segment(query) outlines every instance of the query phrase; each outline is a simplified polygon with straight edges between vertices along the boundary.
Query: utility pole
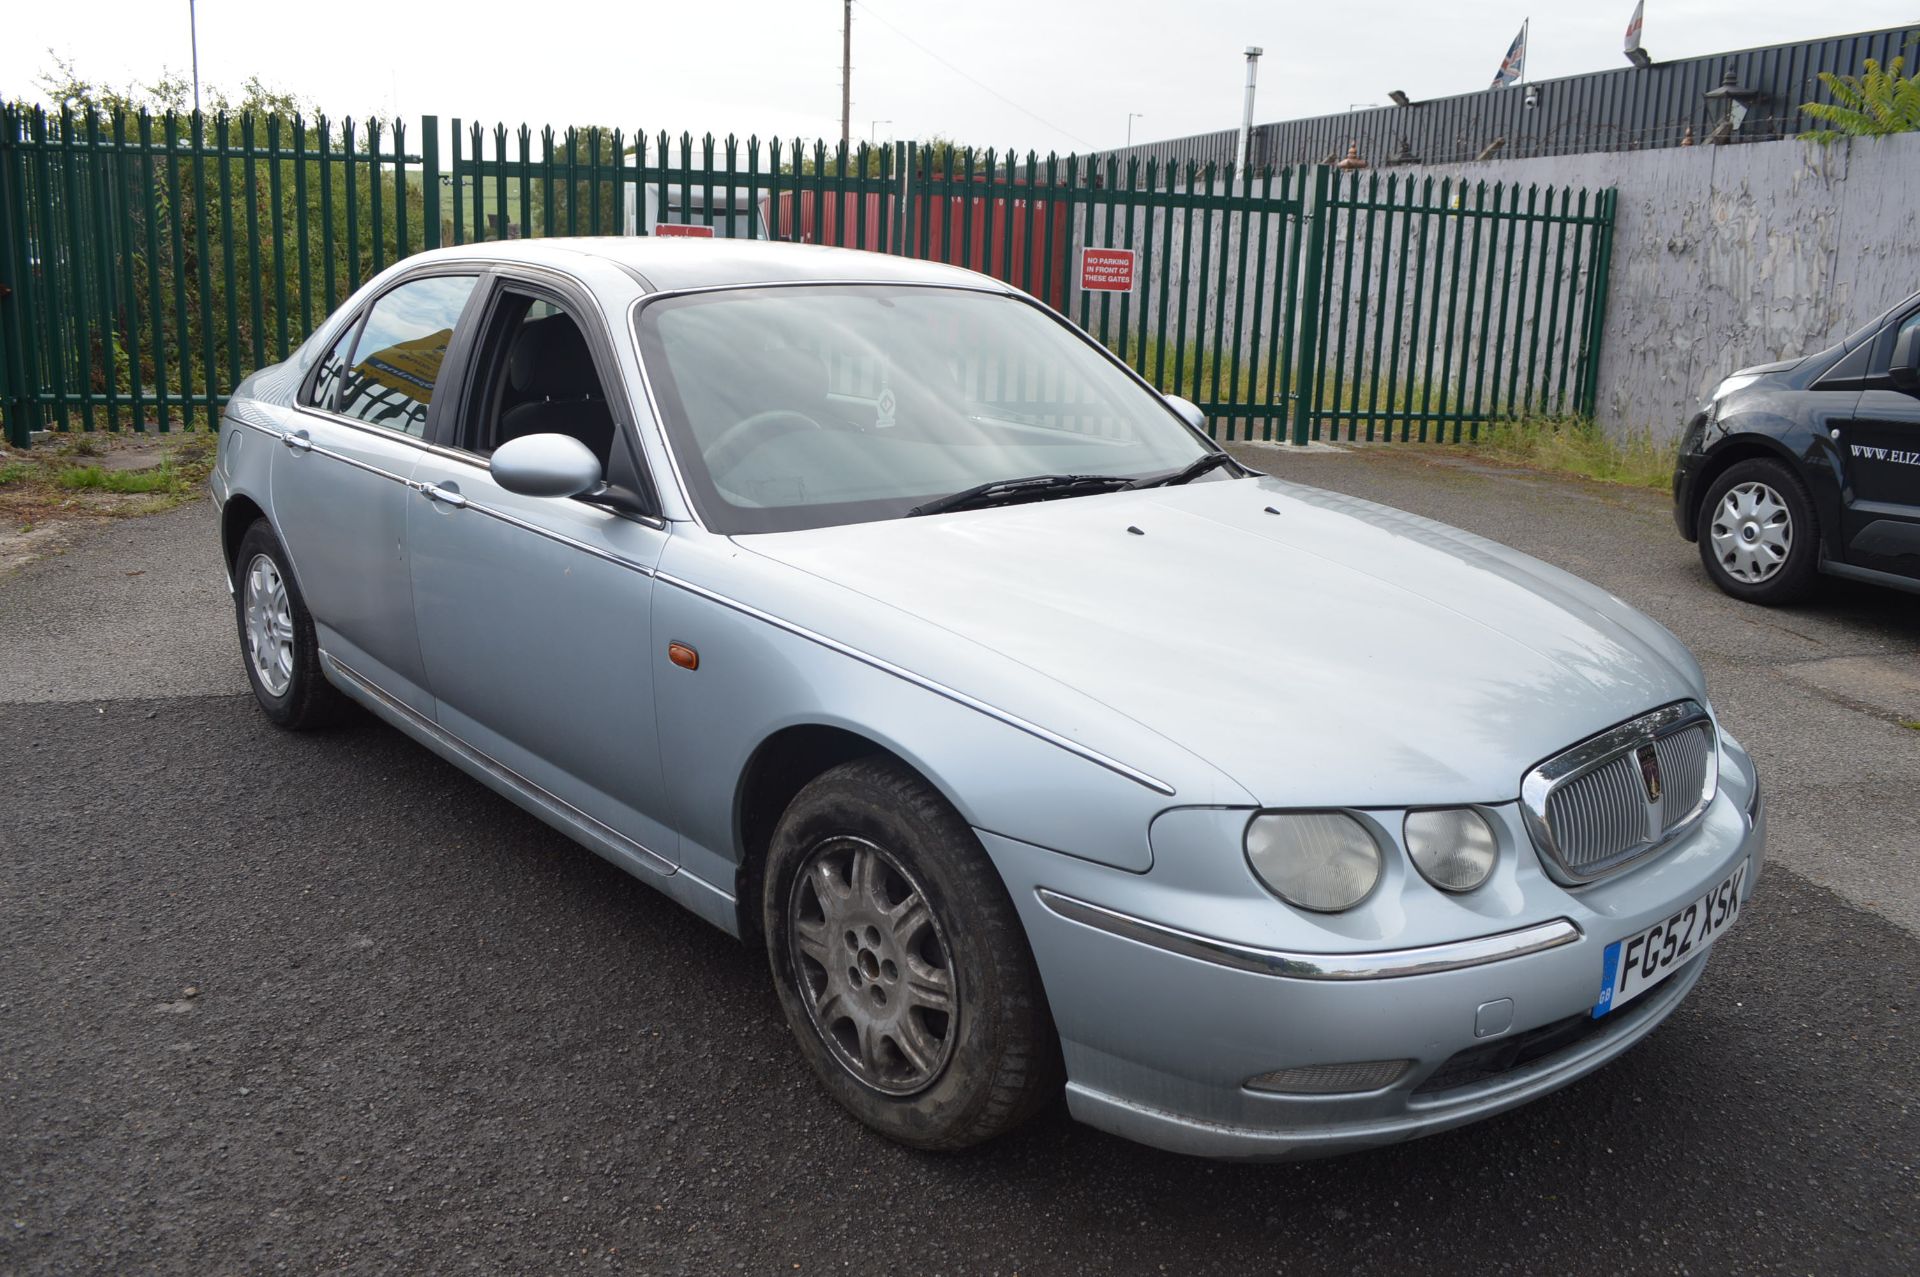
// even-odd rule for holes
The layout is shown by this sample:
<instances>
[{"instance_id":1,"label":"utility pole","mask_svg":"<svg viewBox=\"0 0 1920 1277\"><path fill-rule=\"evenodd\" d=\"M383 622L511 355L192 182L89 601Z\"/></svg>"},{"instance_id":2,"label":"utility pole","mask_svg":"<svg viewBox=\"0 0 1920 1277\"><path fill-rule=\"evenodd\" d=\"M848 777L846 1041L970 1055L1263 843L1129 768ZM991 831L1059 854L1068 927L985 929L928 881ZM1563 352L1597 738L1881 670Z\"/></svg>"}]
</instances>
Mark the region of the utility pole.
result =
<instances>
[{"instance_id":1,"label":"utility pole","mask_svg":"<svg viewBox=\"0 0 1920 1277\"><path fill-rule=\"evenodd\" d=\"M189 0L190 40L192 68L194 109L197 116L201 109L197 46L197 23L196 0Z\"/></svg>"},{"instance_id":2,"label":"utility pole","mask_svg":"<svg viewBox=\"0 0 1920 1277\"><path fill-rule=\"evenodd\" d=\"M851 19L852 0L843 0L843 57L841 131L841 144L843 149L850 147L850 115L851 99L850 95Z\"/></svg>"}]
</instances>

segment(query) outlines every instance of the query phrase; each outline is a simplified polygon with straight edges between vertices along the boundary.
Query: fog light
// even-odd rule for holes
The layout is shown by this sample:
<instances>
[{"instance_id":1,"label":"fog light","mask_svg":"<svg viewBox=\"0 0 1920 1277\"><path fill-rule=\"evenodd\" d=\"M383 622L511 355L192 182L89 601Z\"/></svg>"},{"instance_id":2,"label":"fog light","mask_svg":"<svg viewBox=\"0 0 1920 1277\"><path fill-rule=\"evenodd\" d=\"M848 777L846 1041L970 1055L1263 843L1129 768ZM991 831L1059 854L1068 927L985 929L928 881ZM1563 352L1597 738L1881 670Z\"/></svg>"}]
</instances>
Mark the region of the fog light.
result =
<instances>
[{"instance_id":1,"label":"fog light","mask_svg":"<svg viewBox=\"0 0 1920 1277\"><path fill-rule=\"evenodd\" d=\"M1381 1089L1395 1082L1409 1070L1412 1060L1397 1060L1304 1066L1273 1071L1250 1078L1244 1083L1248 1089L1265 1092L1301 1094L1334 1094L1367 1092Z\"/></svg>"}]
</instances>

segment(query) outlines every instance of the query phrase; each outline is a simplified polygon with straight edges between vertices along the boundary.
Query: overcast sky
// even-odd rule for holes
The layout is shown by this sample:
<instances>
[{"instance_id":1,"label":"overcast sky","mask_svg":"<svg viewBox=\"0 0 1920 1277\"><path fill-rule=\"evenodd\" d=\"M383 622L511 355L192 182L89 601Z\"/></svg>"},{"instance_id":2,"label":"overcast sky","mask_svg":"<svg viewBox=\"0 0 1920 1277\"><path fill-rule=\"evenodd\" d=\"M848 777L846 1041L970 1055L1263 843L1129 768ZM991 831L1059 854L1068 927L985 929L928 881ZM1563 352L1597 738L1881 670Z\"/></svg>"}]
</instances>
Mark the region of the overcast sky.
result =
<instances>
[{"instance_id":1,"label":"overcast sky","mask_svg":"<svg viewBox=\"0 0 1920 1277\"><path fill-rule=\"evenodd\" d=\"M1632 0L1352 0L1317 5L1296 0L855 0L852 127L857 138L943 134L974 145L1068 151L1122 145L1132 111L1136 142L1238 125L1247 44L1264 46L1255 119L1265 122L1386 103L1386 91L1400 87L1417 99L1485 89L1524 17L1533 16L1528 78L1545 79L1624 65L1620 47ZM198 0L201 80L236 90L250 73L338 115L460 116L473 120L833 137L838 137L841 0L519 0L515 3L338 0L298 5L256 0ZM89 79L120 85L190 68L187 0L88 0L10 5L0 50L0 96L40 98L35 81L55 49ZM1795 0L1648 0L1644 44L1660 60L1902 24L1920 19L1920 0L1809 3Z\"/></svg>"}]
</instances>

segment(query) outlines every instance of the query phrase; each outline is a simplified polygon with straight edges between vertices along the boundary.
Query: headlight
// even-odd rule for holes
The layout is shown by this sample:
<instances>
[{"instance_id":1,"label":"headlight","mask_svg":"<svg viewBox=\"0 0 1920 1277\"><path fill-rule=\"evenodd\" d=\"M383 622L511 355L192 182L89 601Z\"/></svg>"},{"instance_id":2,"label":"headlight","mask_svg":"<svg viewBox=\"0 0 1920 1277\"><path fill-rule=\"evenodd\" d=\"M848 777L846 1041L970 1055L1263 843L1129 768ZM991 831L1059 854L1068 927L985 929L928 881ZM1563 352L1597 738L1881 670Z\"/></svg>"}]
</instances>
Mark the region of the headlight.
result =
<instances>
[{"instance_id":1,"label":"headlight","mask_svg":"<svg viewBox=\"0 0 1920 1277\"><path fill-rule=\"evenodd\" d=\"M1716 403L1723 398L1757 382L1764 375L1757 373L1742 373L1729 376L1722 380L1709 397L1709 403Z\"/></svg>"},{"instance_id":2,"label":"headlight","mask_svg":"<svg viewBox=\"0 0 1920 1277\"><path fill-rule=\"evenodd\" d=\"M1337 811L1259 815L1250 823L1246 836L1247 857L1256 875L1270 889L1291 904L1314 911L1335 912L1349 908L1365 898L1379 880L1382 864L1380 849L1365 827L1353 818Z\"/></svg>"},{"instance_id":3,"label":"headlight","mask_svg":"<svg viewBox=\"0 0 1920 1277\"><path fill-rule=\"evenodd\" d=\"M1422 875L1435 886L1450 892L1468 892L1485 883L1497 859L1497 841L1486 819L1471 809L1459 808L1410 812L1406 818L1404 829L1407 850Z\"/></svg>"}]
</instances>

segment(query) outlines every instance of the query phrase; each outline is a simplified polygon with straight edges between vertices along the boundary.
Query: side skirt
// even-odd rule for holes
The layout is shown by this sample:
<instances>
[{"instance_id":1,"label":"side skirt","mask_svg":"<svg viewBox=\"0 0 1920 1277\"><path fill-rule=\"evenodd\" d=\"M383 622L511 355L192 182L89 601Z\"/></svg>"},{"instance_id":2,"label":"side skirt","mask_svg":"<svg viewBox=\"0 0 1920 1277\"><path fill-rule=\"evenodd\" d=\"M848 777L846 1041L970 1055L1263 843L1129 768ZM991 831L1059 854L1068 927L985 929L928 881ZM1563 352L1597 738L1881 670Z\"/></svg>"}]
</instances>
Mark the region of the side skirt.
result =
<instances>
[{"instance_id":1,"label":"side skirt","mask_svg":"<svg viewBox=\"0 0 1920 1277\"><path fill-rule=\"evenodd\" d=\"M319 656L329 681L391 726L552 827L691 910L700 917L732 935L740 937L739 913L733 896L577 808L440 727L322 650Z\"/></svg>"},{"instance_id":2,"label":"side skirt","mask_svg":"<svg viewBox=\"0 0 1920 1277\"><path fill-rule=\"evenodd\" d=\"M1880 586L1908 593L1920 593L1920 581L1913 578L1860 567L1828 559L1821 562L1820 571L1828 575Z\"/></svg>"}]
</instances>

